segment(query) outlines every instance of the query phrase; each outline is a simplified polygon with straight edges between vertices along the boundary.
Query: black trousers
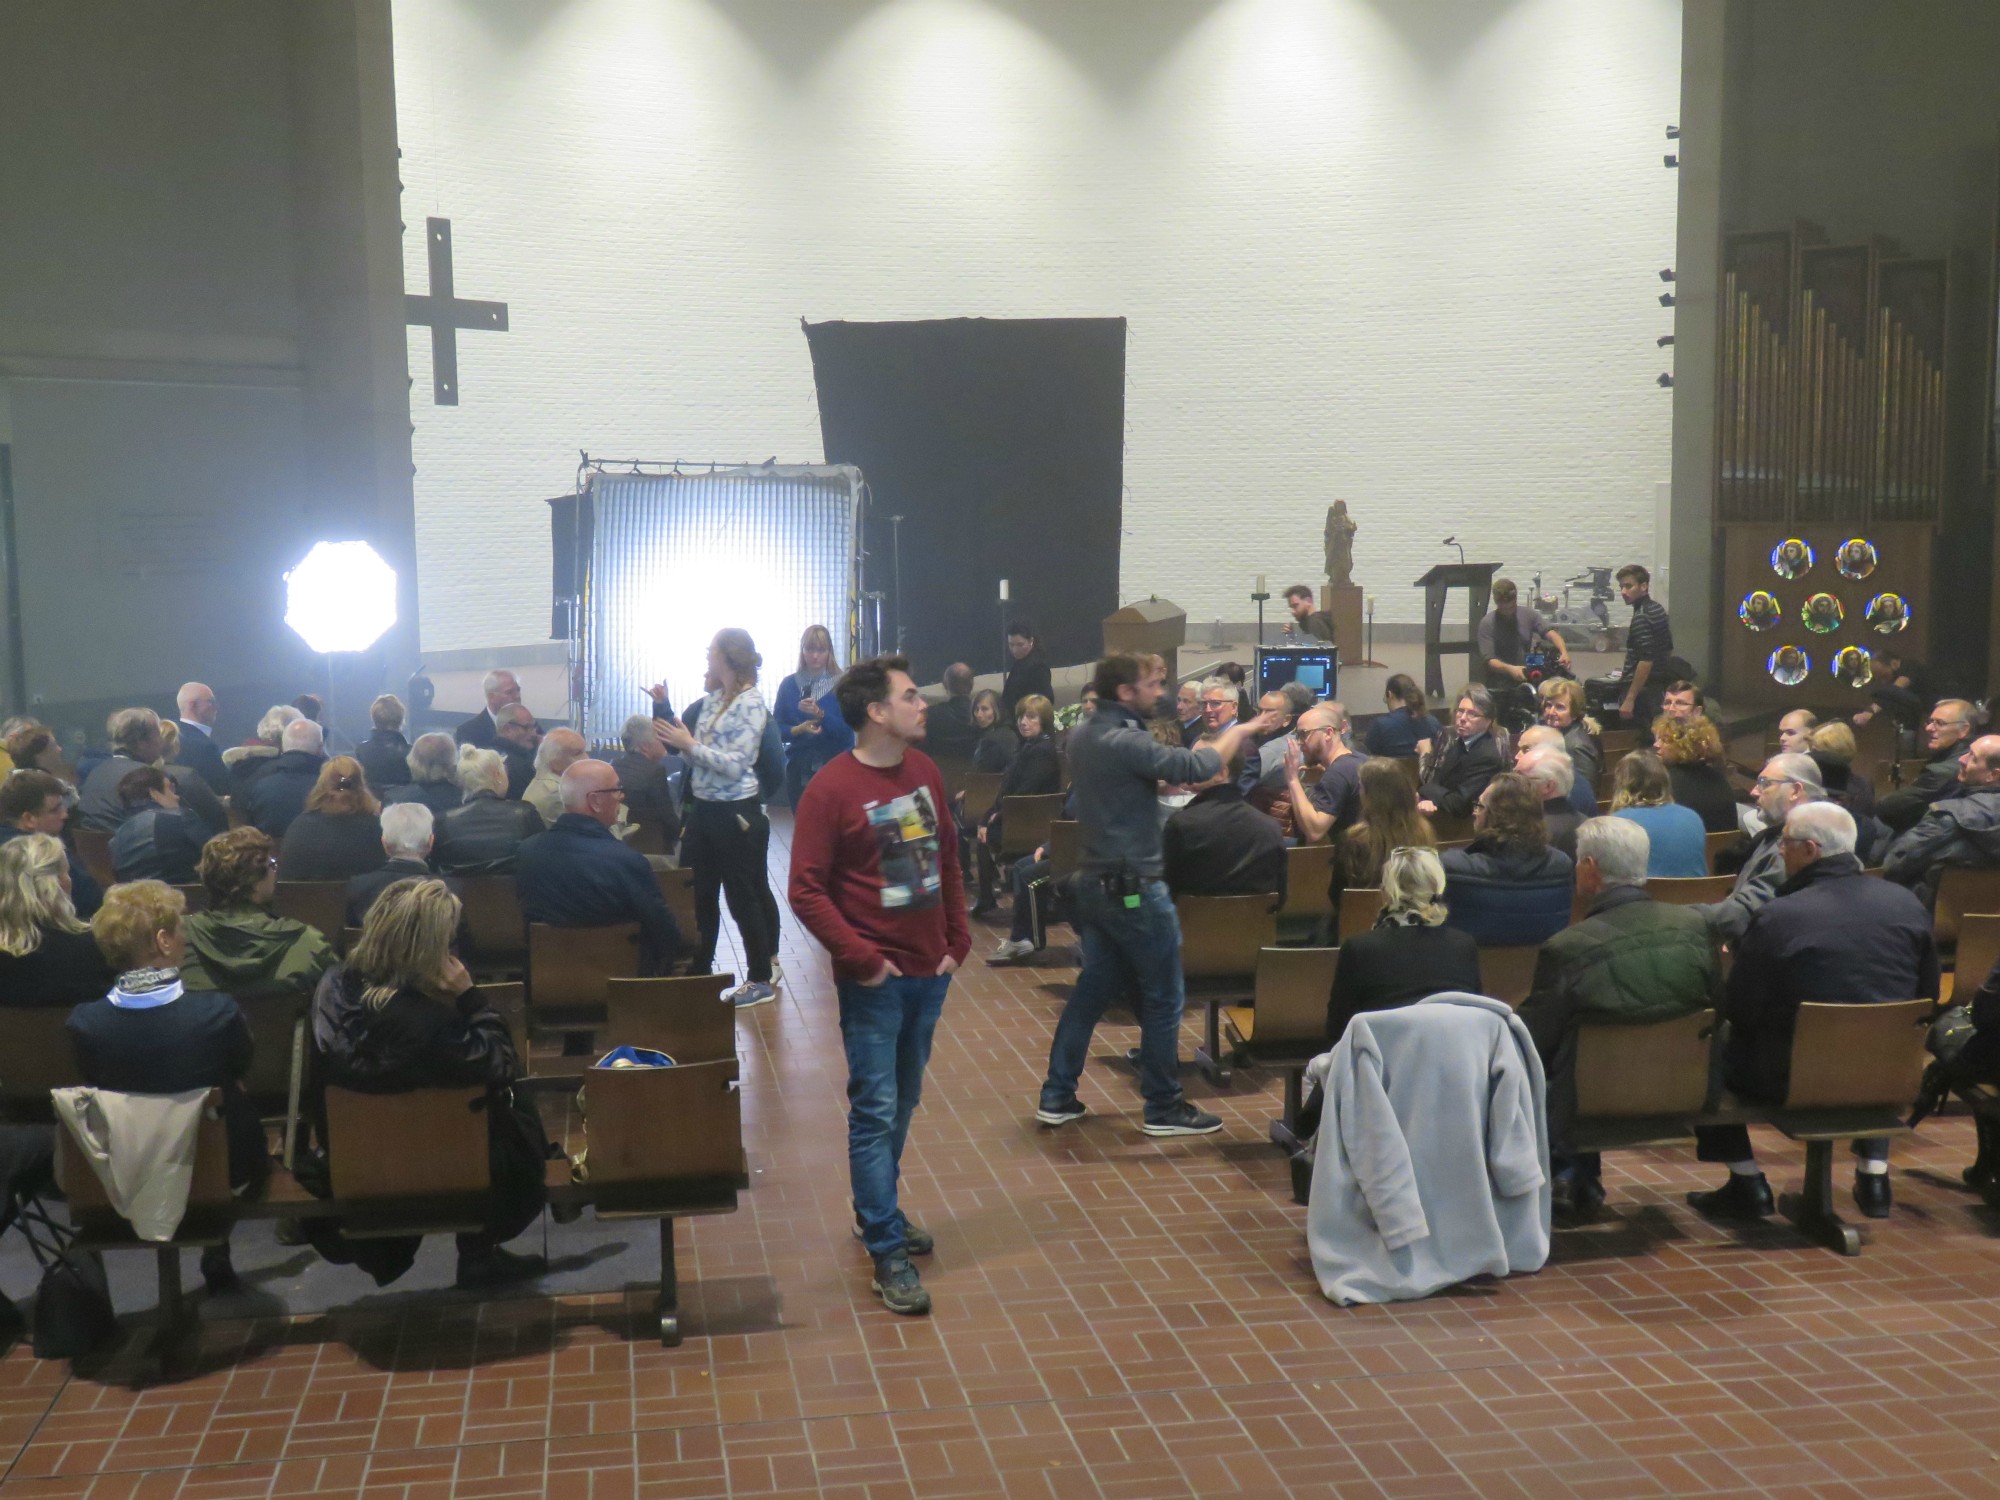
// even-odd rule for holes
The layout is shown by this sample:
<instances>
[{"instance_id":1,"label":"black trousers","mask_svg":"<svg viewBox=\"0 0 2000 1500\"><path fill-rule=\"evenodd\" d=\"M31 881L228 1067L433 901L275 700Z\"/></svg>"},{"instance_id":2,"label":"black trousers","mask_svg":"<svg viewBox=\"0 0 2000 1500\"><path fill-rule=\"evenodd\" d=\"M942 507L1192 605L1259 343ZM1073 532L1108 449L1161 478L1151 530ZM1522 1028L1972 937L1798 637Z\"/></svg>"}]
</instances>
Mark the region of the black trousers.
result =
<instances>
[{"instance_id":1,"label":"black trousers","mask_svg":"<svg viewBox=\"0 0 2000 1500\"><path fill-rule=\"evenodd\" d=\"M690 798L686 805L681 861L692 871L699 933L693 973L712 972L720 928L722 896L727 895L729 911L742 936L750 981L769 983L779 924L777 904L768 879L769 824L761 804L754 799L732 802L713 802Z\"/></svg>"}]
</instances>

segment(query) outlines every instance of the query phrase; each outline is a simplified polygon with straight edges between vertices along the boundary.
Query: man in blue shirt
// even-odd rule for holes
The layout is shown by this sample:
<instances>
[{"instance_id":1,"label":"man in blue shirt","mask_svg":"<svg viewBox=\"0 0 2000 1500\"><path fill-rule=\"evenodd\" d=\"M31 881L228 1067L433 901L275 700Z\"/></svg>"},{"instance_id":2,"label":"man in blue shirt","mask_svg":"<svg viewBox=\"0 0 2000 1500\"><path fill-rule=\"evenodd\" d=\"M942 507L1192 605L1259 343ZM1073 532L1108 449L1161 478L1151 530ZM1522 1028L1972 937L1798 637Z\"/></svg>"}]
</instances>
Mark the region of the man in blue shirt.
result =
<instances>
[{"instance_id":1,"label":"man in blue shirt","mask_svg":"<svg viewBox=\"0 0 2000 1500\"><path fill-rule=\"evenodd\" d=\"M619 842L611 832L624 794L614 767L600 760L586 759L572 763L561 779L563 811L549 831L526 840L519 849L515 875L522 910L529 922L577 928L637 923L641 930L640 972L649 975L667 973L681 946L681 935L645 856Z\"/></svg>"}]
</instances>

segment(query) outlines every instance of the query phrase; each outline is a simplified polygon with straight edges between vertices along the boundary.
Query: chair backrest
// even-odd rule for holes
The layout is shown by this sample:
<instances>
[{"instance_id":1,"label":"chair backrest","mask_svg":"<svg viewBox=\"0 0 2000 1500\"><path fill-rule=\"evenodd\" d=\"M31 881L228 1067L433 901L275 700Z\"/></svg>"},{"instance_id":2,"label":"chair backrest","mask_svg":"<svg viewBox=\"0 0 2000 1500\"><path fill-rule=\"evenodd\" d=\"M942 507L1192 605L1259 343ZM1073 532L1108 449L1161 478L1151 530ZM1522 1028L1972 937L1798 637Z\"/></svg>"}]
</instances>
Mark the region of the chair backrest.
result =
<instances>
[{"instance_id":1,"label":"chair backrest","mask_svg":"<svg viewBox=\"0 0 2000 1500\"><path fill-rule=\"evenodd\" d=\"M1188 979L1253 979L1257 970L1259 949L1275 944L1277 895L1273 893L1233 896L1184 896L1176 899L1182 938L1181 957L1183 972Z\"/></svg>"},{"instance_id":2,"label":"chair backrest","mask_svg":"<svg viewBox=\"0 0 2000 1500\"><path fill-rule=\"evenodd\" d=\"M1644 887L1654 900L1671 905L1692 905L1721 901L1730 895L1735 885L1735 877L1730 875L1674 878L1663 877L1649 878Z\"/></svg>"},{"instance_id":3,"label":"chair backrest","mask_svg":"<svg viewBox=\"0 0 2000 1500\"><path fill-rule=\"evenodd\" d=\"M527 1046L526 985L522 982L486 982L480 984L479 991L490 1007L506 1021L511 1038L523 1063L527 1062Z\"/></svg>"},{"instance_id":4,"label":"chair backrest","mask_svg":"<svg viewBox=\"0 0 2000 1500\"><path fill-rule=\"evenodd\" d=\"M528 1001L530 1017L542 1012L582 1008L598 1009L604 1005L606 979L638 977L640 927L635 923L585 928L560 928L537 923L529 925Z\"/></svg>"},{"instance_id":5,"label":"chair backrest","mask_svg":"<svg viewBox=\"0 0 2000 1500\"><path fill-rule=\"evenodd\" d=\"M281 1111L289 1094L295 1025L307 1015L310 997L302 993L272 995L234 996L252 1035L253 1051L250 1069L244 1080L245 1090L266 1114Z\"/></svg>"},{"instance_id":6,"label":"chair backrest","mask_svg":"<svg viewBox=\"0 0 2000 1500\"><path fill-rule=\"evenodd\" d=\"M95 880L106 889L117 882L110 850L111 835L107 832L74 823L71 830L78 859Z\"/></svg>"},{"instance_id":7,"label":"chair backrest","mask_svg":"<svg viewBox=\"0 0 2000 1500\"><path fill-rule=\"evenodd\" d=\"M721 1178L739 1179L744 1171L740 1094L736 1086L736 1063L734 1059L656 1069L590 1069L584 1087L588 1172L592 1187Z\"/></svg>"},{"instance_id":8,"label":"chair backrest","mask_svg":"<svg viewBox=\"0 0 2000 1500\"><path fill-rule=\"evenodd\" d=\"M626 846L644 854L663 856L671 852L666 837L666 829L663 825L648 823L632 823L630 832L622 840Z\"/></svg>"},{"instance_id":9,"label":"chair backrest","mask_svg":"<svg viewBox=\"0 0 2000 1500\"><path fill-rule=\"evenodd\" d=\"M1743 835L1735 829L1716 832L1710 832L1705 835L1705 853L1707 865L1711 872L1715 872L1715 861L1722 852L1738 842Z\"/></svg>"},{"instance_id":10,"label":"chair backrest","mask_svg":"<svg viewBox=\"0 0 2000 1500\"><path fill-rule=\"evenodd\" d=\"M223 1208L233 1202L228 1173L228 1132L222 1113L221 1091L211 1089L198 1128L188 1203L190 1210ZM56 1173L74 1223L90 1217L117 1217L103 1184L66 1126L56 1129L58 1158Z\"/></svg>"},{"instance_id":11,"label":"chair backrest","mask_svg":"<svg viewBox=\"0 0 2000 1500\"><path fill-rule=\"evenodd\" d=\"M318 930L331 944L338 946L344 939L347 906L345 881L278 881L270 909L277 915L298 920Z\"/></svg>"},{"instance_id":12,"label":"chair backrest","mask_svg":"<svg viewBox=\"0 0 2000 1500\"><path fill-rule=\"evenodd\" d=\"M185 911L190 914L205 911L207 907L207 889L200 882L188 884L174 884L171 888L181 894L183 898Z\"/></svg>"},{"instance_id":13,"label":"chair backrest","mask_svg":"<svg viewBox=\"0 0 2000 1500\"><path fill-rule=\"evenodd\" d=\"M1636 748L1638 741L1638 730L1613 728L1602 731L1599 739L1602 756L1607 765Z\"/></svg>"},{"instance_id":14,"label":"chair backrest","mask_svg":"<svg viewBox=\"0 0 2000 1500\"><path fill-rule=\"evenodd\" d=\"M358 1093L332 1086L325 1090L332 1186L336 1199L387 1200L460 1197L486 1192L490 1184L486 1095L483 1089L442 1088L387 1095Z\"/></svg>"},{"instance_id":15,"label":"chair backrest","mask_svg":"<svg viewBox=\"0 0 2000 1500\"><path fill-rule=\"evenodd\" d=\"M525 967L527 959L527 925L519 901L517 886L512 874L487 874L459 877L463 914L472 950L472 962L481 969Z\"/></svg>"},{"instance_id":16,"label":"chair backrest","mask_svg":"<svg viewBox=\"0 0 2000 1500\"><path fill-rule=\"evenodd\" d=\"M735 1009L721 998L734 976L726 975L607 979L604 990L607 1024L601 1041L603 1047L626 1045L664 1052L680 1064L702 1063L735 1058Z\"/></svg>"},{"instance_id":17,"label":"chair backrest","mask_svg":"<svg viewBox=\"0 0 2000 1500\"><path fill-rule=\"evenodd\" d=\"M674 918L685 945L691 946L696 942L699 924L696 911L692 870L684 867L670 867L655 870L655 878L667 906Z\"/></svg>"},{"instance_id":18,"label":"chair backrest","mask_svg":"<svg viewBox=\"0 0 2000 1500\"><path fill-rule=\"evenodd\" d=\"M962 777L963 815L968 826L980 822L994 806L1004 779L1004 773L969 771Z\"/></svg>"},{"instance_id":19,"label":"chair backrest","mask_svg":"<svg viewBox=\"0 0 2000 1500\"><path fill-rule=\"evenodd\" d=\"M1080 863L1080 826L1076 821L1057 819L1050 822L1047 847L1052 879L1061 880L1075 873Z\"/></svg>"},{"instance_id":20,"label":"chair backrest","mask_svg":"<svg viewBox=\"0 0 2000 1500\"><path fill-rule=\"evenodd\" d=\"M1676 1019L1643 1025L1585 1024L1578 1028L1575 1068L1578 1118L1629 1118L1701 1112L1706 1102L1709 1085L1709 1058L1714 1011L1705 1009Z\"/></svg>"},{"instance_id":21,"label":"chair backrest","mask_svg":"<svg viewBox=\"0 0 2000 1500\"><path fill-rule=\"evenodd\" d=\"M2000 961L2000 914L1969 914L1960 918L1952 994L1955 1001L1968 1004L1973 994Z\"/></svg>"},{"instance_id":22,"label":"chair backrest","mask_svg":"<svg viewBox=\"0 0 2000 1500\"><path fill-rule=\"evenodd\" d=\"M1002 840L999 855L1003 858L1018 858L1030 854L1047 841L1050 825L1060 817L1066 799L1061 792L1049 794L1007 797L1001 802Z\"/></svg>"},{"instance_id":23,"label":"chair backrest","mask_svg":"<svg viewBox=\"0 0 2000 1500\"><path fill-rule=\"evenodd\" d=\"M66 1027L69 1008L58 1007L0 1008L0 1108L9 1118L46 1120L52 1117L49 1090L84 1083Z\"/></svg>"},{"instance_id":24,"label":"chair backrest","mask_svg":"<svg viewBox=\"0 0 2000 1500\"><path fill-rule=\"evenodd\" d=\"M1958 941L1961 919L1967 914L2000 914L2000 867L1948 866L1942 871L1934 911L1934 930L1939 944L1949 944Z\"/></svg>"},{"instance_id":25,"label":"chair backrest","mask_svg":"<svg viewBox=\"0 0 2000 1500\"><path fill-rule=\"evenodd\" d=\"M1333 909L1331 890L1339 853L1337 845L1329 843L1293 846L1286 850L1286 895L1279 915L1289 917L1329 915Z\"/></svg>"},{"instance_id":26,"label":"chair backrest","mask_svg":"<svg viewBox=\"0 0 2000 1500\"><path fill-rule=\"evenodd\" d=\"M1384 904L1384 897L1380 888L1359 888L1349 887L1342 890L1339 903L1338 936L1343 941L1356 934L1370 930L1380 915Z\"/></svg>"},{"instance_id":27,"label":"chair backrest","mask_svg":"<svg viewBox=\"0 0 2000 1500\"><path fill-rule=\"evenodd\" d=\"M1908 1105L1917 1095L1926 1061L1926 1024L1934 1008L1928 999L1867 1004L1801 1004L1793 1040L1787 1107L1792 1109Z\"/></svg>"},{"instance_id":28,"label":"chair backrest","mask_svg":"<svg viewBox=\"0 0 2000 1500\"><path fill-rule=\"evenodd\" d=\"M1530 945L1482 947L1479 951L1483 995L1503 1001L1516 1009L1528 998L1542 945Z\"/></svg>"},{"instance_id":29,"label":"chair backrest","mask_svg":"<svg viewBox=\"0 0 2000 1500\"><path fill-rule=\"evenodd\" d=\"M1902 758L1895 763L1894 779L1897 786L1907 786L1916 781L1930 762L1927 757Z\"/></svg>"},{"instance_id":30,"label":"chair backrest","mask_svg":"<svg viewBox=\"0 0 2000 1500\"><path fill-rule=\"evenodd\" d=\"M1295 1042L1324 1044L1329 1003L1339 948L1289 948L1266 946L1257 955L1255 999L1255 1040L1259 1047Z\"/></svg>"},{"instance_id":31,"label":"chair backrest","mask_svg":"<svg viewBox=\"0 0 2000 1500\"><path fill-rule=\"evenodd\" d=\"M1393 761L1397 768L1401 771L1413 790L1420 790L1423 783L1421 758L1413 755L1394 757Z\"/></svg>"}]
</instances>

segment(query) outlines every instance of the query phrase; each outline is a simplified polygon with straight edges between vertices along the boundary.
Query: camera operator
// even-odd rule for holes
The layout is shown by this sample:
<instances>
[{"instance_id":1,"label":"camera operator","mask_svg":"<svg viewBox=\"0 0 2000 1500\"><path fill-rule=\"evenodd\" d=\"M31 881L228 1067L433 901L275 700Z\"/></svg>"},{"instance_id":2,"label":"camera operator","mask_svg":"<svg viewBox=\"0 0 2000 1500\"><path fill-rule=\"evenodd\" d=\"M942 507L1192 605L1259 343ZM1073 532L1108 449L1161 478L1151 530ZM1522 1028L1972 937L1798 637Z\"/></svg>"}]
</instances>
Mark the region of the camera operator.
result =
<instances>
[{"instance_id":1,"label":"camera operator","mask_svg":"<svg viewBox=\"0 0 2000 1500\"><path fill-rule=\"evenodd\" d=\"M1492 584L1492 611L1481 620L1477 632L1477 654L1484 663L1484 682L1502 705L1502 714L1515 729L1535 721L1537 705L1534 695L1546 671L1537 672L1529 659L1539 641L1545 641L1553 651L1561 672L1568 673L1572 665L1565 640L1534 609L1519 607L1517 586L1512 580L1500 578Z\"/></svg>"}]
</instances>

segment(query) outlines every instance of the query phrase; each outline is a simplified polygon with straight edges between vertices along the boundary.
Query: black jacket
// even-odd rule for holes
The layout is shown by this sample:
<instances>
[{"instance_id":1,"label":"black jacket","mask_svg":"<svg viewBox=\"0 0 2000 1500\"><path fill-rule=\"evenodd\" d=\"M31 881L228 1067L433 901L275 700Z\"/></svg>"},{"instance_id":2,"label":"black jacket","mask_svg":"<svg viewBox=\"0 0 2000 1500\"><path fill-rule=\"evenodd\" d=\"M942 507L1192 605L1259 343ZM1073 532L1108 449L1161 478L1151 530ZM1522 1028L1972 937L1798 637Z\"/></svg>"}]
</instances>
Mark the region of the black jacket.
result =
<instances>
[{"instance_id":1,"label":"black jacket","mask_svg":"<svg viewBox=\"0 0 2000 1500\"><path fill-rule=\"evenodd\" d=\"M1724 772L1715 766L1675 764L1667 767L1674 801L1695 811L1701 818L1705 832L1735 832L1739 827L1738 808L1734 793Z\"/></svg>"},{"instance_id":2,"label":"black jacket","mask_svg":"<svg viewBox=\"0 0 2000 1500\"><path fill-rule=\"evenodd\" d=\"M985 773L1002 773L1010 768L1020 745L1018 734L1010 725L997 723L981 733L973 751L972 760L973 770Z\"/></svg>"},{"instance_id":3,"label":"black jacket","mask_svg":"<svg viewBox=\"0 0 2000 1500\"><path fill-rule=\"evenodd\" d=\"M184 811L170 811L150 802L133 810L112 836L110 852L117 879L122 882L151 879L173 884L190 884L198 881L198 860L207 835L200 824Z\"/></svg>"},{"instance_id":4,"label":"black jacket","mask_svg":"<svg viewBox=\"0 0 2000 1500\"><path fill-rule=\"evenodd\" d=\"M1930 913L1910 890L1866 875L1853 855L1826 856L1779 885L1776 895L1757 912L1735 948L1725 1003L1731 1030L1725 1073L1730 1088L1753 1099L1782 1103L1788 1086L1791 1044L1800 1003L1869 1003L1937 997L1940 973Z\"/></svg>"},{"instance_id":5,"label":"black jacket","mask_svg":"<svg viewBox=\"0 0 2000 1500\"><path fill-rule=\"evenodd\" d=\"M1021 698L1037 694L1053 701L1054 694L1051 670L1038 643L1026 656L1012 663L1005 677L1001 693L1004 722L1011 726L1018 717L1017 708Z\"/></svg>"},{"instance_id":6,"label":"black jacket","mask_svg":"<svg viewBox=\"0 0 2000 1500\"><path fill-rule=\"evenodd\" d=\"M461 788L453 781L418 782L407 781L382 794L380 800L386 805L410 802L420 803L430 808L434 817L434 828L439 827L446 814L462 805L463 795Z\"/></svg>"},{"instance_id":7,"label":"black jacket","mask_svg":"<svg viewBox=\"0 0 2000 1500\"><path fill-rule=\"evenodd\" d=\"M1286 862L1284 840L1275 821L1251 807L1237 785L1228 783L1204 789L1168 819L1162 833L1164 878L1173 896L1210 896L1284 893Z\"/></svg>"},{"instance_id":8,"label":"black jacket","mask_svg":"<svg viewBox=\"0 0 2000 1500\"><path fill-rule=\"evenodd\" d=\"M287 751L268 761L254 775L245 794L246 811L251 821L270 838L282 840L294 819L302 813L327 758L302 751Z\"/></svg>"},{"instance_id":9,"label":"black jacket","mask_svg":"<svg viewBox=\"0 0 2000 1500\"><path fill-rule=\"evenodd\" d=\"M351 877L347 884L346 925L357 928L363 925L367 911L382 892L399 880L410 879L441 878L454 896L462 896L462 884L454 878L437 876L423 861L404 856L387 861L378 869Z\"/></svg>"},{"instance_id":10,"label":"black jacket","mask_svg":"<svg viewBox=\"0 0 2000 1500\"><path fill-rule=\"evenodd\" d=\"M1944 868L1951 866L1988 867L2000 865L2000 784L1958 788L1956 794L1936 801L1927 808L1915 826L1895 839L1888 849L1884 861L1887 879L1918 889L1927 905L1933 904Z\"/></svg>"},{"instance_id":11,"label":"black jacket","mask_svg":"<svg viewBox=\"0 0 2000 1500\"><path fill-rule=\"evenodd\" d=\"M278 876L283 881L346 881L356 875L379 869L386 862L379 817L365 813L335 814L306 811L293 820L282 841L279 853Z\"/></svg>"},{"instance_id":12,"label":"black jacket","mask_svg":"<svg viewBox=\"0 0 2000 1500\"><path fill-rule=\"evenodd\" d=\"M1520 946L1541 943L1568 925L1573 895L1574 863L1568 856L1553 848L1534 850L1503 844L1483 834L1466 847L1445 849L1440 857L1447 876L1446 899L1449 926L1470 933L1481 946Z\"/></svg>"},{"instance_id":13,"label":"black jacket","mask_svg":"<svg viewBox=\"0 0 2000 1500\"><path fill-rule=\"evenodd\" d=\"M464 875L498 873L513 871L522 842L545 829L540 815L532 806L517 800L504 800L483 790L443 815L437 822L432 861L440 871Z\"/></svg>"},{"instance_id":14,"label":"black jacket","mask_svg":"<svg viewBox=\"0 0 2000 1500\"><path fill-rule=\"evenodd\" d=\"M0 1008L70 1007L105 997L116 978L89 932L73 933L44 927L39 945L27 955L17 956L0 953Z\"/></svg>"},{"instance_id":15,"label":"black jacket","mask_svg":"<svg viewBox=\"0 0 2000 1500\"><path fill-rule=\"evenodd\" d=\"M1892 832L1900 833L1914 826L1929 806L1940 800L1957 794L1960 763L1969 742L1964 740L1933 753L1913 783L1881 798L1876 808L1876 815Z\"/></svg>"},{"instance_id":16,"label":"black jacket","mask_svg":"<svg viewBox=\"0 0 2000 1500\"><path fill-rule=\"evenodd\" d=\"M926 717L926 733L923 748L935 758L970 759L981 733L972 723L970 697L948 697L929 710Z\"/></svg>"},{"instance_id":17,"label":"black jacket","mask_svg":"<svg viewBox=\"0 0 2000 1500\"><path fill-rule=\"evenodd\" d=\"M486 710L482 709L455 727L454 737L459 745L486 748L500 748L497 729L491 716Z\"/></svg>"},{"instance_id":18,"label":"black jacket","mask_svg":"<svg viewBox=\"0 0 2000 1500\"><path fill-rule=\"evenodd\" d=\"M612 763L625 794L625 804L630 821L661 830L669 850L678 844L681 831L681 821L664 763L628 749Z\"/></svg>"},{"instance_id":19,"label":"black jacket","mask_svg":"<svg viewBox=\"0 0 2000 1500\"><path fill-rule=\"evenodd\" d=\"M1449 990L1477 994L1483 986L1477 945L1470 935L1444 926L1386 924L1351 936L1341 944L1328 1008L1328 1043L1338 1043L1352 1015L1367 1011L1397 1008Z\"/></svg>"},{"instance_id":20,"label":"black jacket","mask_svg":"<svg viewBox=\"0 0 2000 1500\"><path fill-rule=\"evenodd\" d=\"M223 761L221 748L214 741L210 731L184 720L177 721L180 732L180 763L196 773L216 796L225 795L231 790L229 772Z\"/></svg>"},{"instance_id":21,"label":"black jacket","mask_svg":"<svg viewBox=\"0 0 2000 1500\"><path fill-rule=\"evenodd\" d=\"M508 799L519 800L536 775L535 752L501 741L493 747L501 753L508 773Z\"/></svg>"},{"instance_id":22,"label":"black jacket","mask_svg":"<svg viewBox=\"0 0 2000 1500\"><path fill-rule=\"evenodd\" d=\"M998 852L1002 831L1002 806L1006 797L1055 794L1061 790L1061 761L1052 738L1044 734L1020 743L1019 750L1007 768L996 800L985 821L989 848Z\"/></svg>"},{"instance_id":23,"label":"black jacket","mask_svg":"<svg viewBox=\"0 0 2000 1500\"><path fill-rule=\"evenodd\" d=\"M370 789L379 797L389 788L410 783L412 778L407 762L410 743L400 731L376 729L357 746L354 755L362 766Z\"/></svg>"},{"instance_id":24,"label":"black jacket","mask_svg":"<svg viewBox=\"0 0 2000 1500\"><path fill-rule=\"evenodd\" d=\"M1494 776L1505 769L1495 736L1489 731L1470 744L1455 735L1451 737L1419 794L1420 798L1433 802L1443 816L1469 819L1476 802Z\"/></svg>"},{"instance_id":25,"label":"black jacket","mask_svg":"<svg viewBox=\"0 0 2000 1500\"><path fill-rule=\"evenodd\" d=\"M522 844L516 867L516 883L526 920L561 927L596 927L638 922L641 930L641 973L665 974L681 946L681 935L646 856L621 844L603 824L579 813L564 813L551 828Z\"/></svg>"}]
</instances>

